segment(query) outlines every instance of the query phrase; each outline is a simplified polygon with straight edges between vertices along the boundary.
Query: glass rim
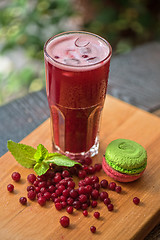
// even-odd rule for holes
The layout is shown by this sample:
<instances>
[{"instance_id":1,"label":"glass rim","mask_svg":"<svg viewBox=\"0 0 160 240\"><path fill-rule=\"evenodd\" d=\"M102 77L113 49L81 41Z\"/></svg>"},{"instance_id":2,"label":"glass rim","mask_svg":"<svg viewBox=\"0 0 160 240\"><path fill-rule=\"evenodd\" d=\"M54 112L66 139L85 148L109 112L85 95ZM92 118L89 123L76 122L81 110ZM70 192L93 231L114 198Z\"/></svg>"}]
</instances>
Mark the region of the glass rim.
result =
<instances>
[{"instance_id":1,"label":"glass rim","mask_svg":"<svg viewBox=\"0 0 160 240\"><path fill-rule=\"evenodd\" d=\"M111 57L112 53L112 48L110 44L107 40L100 36L96 34L90 32L84 31L65 31L67 32L63 32L55 35L50 38L45 42L44 47L44 52L47 57L53 62L54 62L59 65L65 66L66 67L68 66L72 68L86 68L90 67L95 66L103 62L107 62ZM47 48L48 45L53 39L58 37L61 36L69 34L76 34L74 33L86 34L94 36L98 38L104 42L105 42L105 43L109 48L109 52L107 56L101 60L95 63L94 63L87 65L73 65L62 63L58 61L49 55L46 48Z\"/></svg>"}]
</instances>

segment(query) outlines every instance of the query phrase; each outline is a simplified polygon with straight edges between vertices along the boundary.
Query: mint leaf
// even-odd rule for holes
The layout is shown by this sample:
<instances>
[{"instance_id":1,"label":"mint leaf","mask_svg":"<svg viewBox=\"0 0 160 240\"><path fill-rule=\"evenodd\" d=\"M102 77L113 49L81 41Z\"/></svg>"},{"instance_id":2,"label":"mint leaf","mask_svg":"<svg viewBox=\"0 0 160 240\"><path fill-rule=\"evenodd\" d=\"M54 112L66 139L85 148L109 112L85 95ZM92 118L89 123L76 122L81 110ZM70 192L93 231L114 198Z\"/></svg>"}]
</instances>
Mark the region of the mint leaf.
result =
<instances>
[{"instance_id":1,"label":"mint leaf","mask_svg":"<svg viewBox=\"0 0 160 240\"><path fill-rule=\"evenodd\" d=\"M48 153L47 158L46 156L46 160L50 160L51 158L51 160L56 156L60 156L58 157L64 156L62 154L55 152L53 153Z\"/></svg>"},{"instance_id":2,"label":"mint leaf","mask_svg":"<svg viewBox=\"0 0 160 240\"><path fill-rule=\"evenodd\" d=\"M48 163L52 163L57 165L60 166L73 167L73 166L78 164L81 165L81 164L73 160L72 160L66 156L62 155L63 154L59 154L52 157L54 158L46 161Z\"/></svg>"},{"instance_id":3,"label":"mint leaf","mask_svg":"<svg viewBox=\"0 0 160 240\"><path fill-rule=\"evenodd\" d=\"M39 176L45 174L49 168L49 164L43 161L44 162L38 163L36 163L34 167L34 170Z\"/></svg>"},{"instance_id":4,"label":"mint leaf","mask_svg":"<svg viewBox=\"0 0 160 240\"><path fill-rule=\"evenodd\" d=\"M34 155L34 159L37 160L35 161L39 163L42 162L45 158L46 160L46 158L48 154L48 150L41 144L40 143L37 147L37 150L35 154Z\"/></svg>"},{"instance_id":5,"label":"mint leaf","mask_svg":"<svg viewBox=\"0 0 160 240\"><path fill-rule=\"evenodd\" d=\"M7 146L12 155L14 156L18 163L19 163L23 166L27 168L33 168L34 164L35 166L36 160L34 158L34 154L36 153L36 149L35 149L32 147L24 144L16 143L10 140L9 140L7 144Z\"/></svg>"}]
</instances>

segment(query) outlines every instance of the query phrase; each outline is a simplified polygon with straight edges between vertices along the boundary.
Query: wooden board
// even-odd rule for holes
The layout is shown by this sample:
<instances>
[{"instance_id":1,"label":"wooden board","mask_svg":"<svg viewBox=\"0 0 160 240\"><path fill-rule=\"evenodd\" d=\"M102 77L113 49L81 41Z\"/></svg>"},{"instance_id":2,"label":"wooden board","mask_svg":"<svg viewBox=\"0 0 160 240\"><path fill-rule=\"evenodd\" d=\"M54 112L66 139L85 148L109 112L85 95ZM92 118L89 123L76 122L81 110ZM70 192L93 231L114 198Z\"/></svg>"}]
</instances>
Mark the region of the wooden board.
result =
<instances>
[{"instance_id":1,"label":"wooden board","mask_svg":"<svg viewBox=\"0 0 160 240\"><path fill-rule=\"evenodd\" d=\"M65 229L60 226L59 221L60 217L64 215L68 215L65 210L57 211L52 202L47 202L46 206L41 207L34 201L28 201L28 206L22 206L19 202L19 198L26 195L27 175L33 171L22 167L16 162L9 152L1 157L0 179L1 185L0 210L0 239L7 240L74 240L89 240L93 239L110 240L122 239L124 240L135 239L139 240L144 238L151 230L154 226L160 222L160 165L160 120L159 118L137 108L120 101L108 95L104 107L101 124L100 135L100 150L98 156L94 157L94 162L101 162L107 145L111 141L117 138L127 138L136 141L141 144L146 148L148 155L148 166L143 176L138 180L132 183L127 183L119 184L123 190L121 194L108 190L109 195L115 207L114 212L109 212L103 203L99 203L97 209L101 214L101 218L98 220L93 217L94 209L90 209L88 217L84 217L81 211L74 211L74 214L69 216L71 224L69 228ZM48 119L40 126L24 139L21 141L34 147L41 143L51 152L51 147L50 124ZM18 183L14 183L15 187L14 193L10 193L5 189L9 183L13 183L11 177L12 171L19 171L23 179ZM132 199L136 196L141 199L141 204L137 206L133 204ZM91 225L97 226L97 234L92 234L89 229ZM101 171L98 175L101 179L105 178L109 181L113 181Z\"/></svg>"}]
</instances>

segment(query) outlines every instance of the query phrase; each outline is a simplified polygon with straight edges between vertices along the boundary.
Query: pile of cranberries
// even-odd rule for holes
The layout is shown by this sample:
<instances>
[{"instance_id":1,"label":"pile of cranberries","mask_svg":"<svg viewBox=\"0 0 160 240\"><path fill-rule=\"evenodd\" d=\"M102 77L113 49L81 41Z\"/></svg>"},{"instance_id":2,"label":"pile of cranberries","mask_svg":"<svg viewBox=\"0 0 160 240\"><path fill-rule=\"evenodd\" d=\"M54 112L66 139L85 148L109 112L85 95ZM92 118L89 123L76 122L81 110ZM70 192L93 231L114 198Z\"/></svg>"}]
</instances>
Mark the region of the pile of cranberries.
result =
<instances>
[{"instance_id":1,"label":"pile of cranberries","mask_svg":"<svg viewBox=\"0 0 160 240\"><path fill-rule=\"evenodd\" d=\"M105 179L100 181L98 176L94 175L94 174L102 169L102 164L96 164L91 167L92 160L91 158L87 158L79 161L82 165L81 168L78 164L76 167L68 168L51 167L45 174L40 176L36 176L33 174L28 175L27 179L30 184L27 188L27 196L32 201L36 200L40 206L44 206L47 201L53 201L57 210L66 209L68 214L72 214L75 208L77 210L82 210L84 216L87 217L88 213L87 209L90 207L92 208L96 208L99 200L104 203L109 211L114 211L114 205L112 204L107 191L105 190L107 189L121 193L121 187L117 186L115 182L109 182ZM60 224L64 227L68 227L70 222L69 218L67 216L63 216L60 220ZM20 181L21 175L17 172L12 173L12 179L17 182ZM18 201L23 205L27 204L27 197L21 197ZM76 175L80 180L77 188L72 176ZM10 183L7 187L7 191L11 192L14 190L14 186ZM99 212L94 212L94 216L97 220L101 217ZM96 233L96 227L92 225L90 229L92 233ZM133 201L135 204L139 204L139 199L135 197Z\"/></svg>"}]
</instances>

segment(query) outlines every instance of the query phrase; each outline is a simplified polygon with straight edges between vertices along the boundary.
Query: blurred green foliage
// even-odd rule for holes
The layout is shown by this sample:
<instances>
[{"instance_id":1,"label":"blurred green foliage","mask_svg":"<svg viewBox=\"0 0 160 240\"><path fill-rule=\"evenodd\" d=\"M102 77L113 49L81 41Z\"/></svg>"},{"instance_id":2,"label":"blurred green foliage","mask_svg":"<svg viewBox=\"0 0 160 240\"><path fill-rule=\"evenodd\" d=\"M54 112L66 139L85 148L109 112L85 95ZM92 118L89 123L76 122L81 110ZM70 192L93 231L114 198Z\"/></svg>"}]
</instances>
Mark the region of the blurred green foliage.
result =
<instances>
[{"instance_id":1,"label":"blurred green foliage","mask_svg":"<svg viewBox=\"0 0 160 240\"><path fill-rule=\"evenodd\" d=\"M0 3L0 64L0 104L1 104L32 91L38 90L45 86L45 79L43 57L43 47L46 40L52 36L60 32L73 29L67 26L68 20L74 16L78 16L84 19L81 9L75 7L76 3L84 4L84 0L55 0L14 0L10 1L2 0ZM86 0L85 5L88 4L88 11L93 11L92 15L93 17L85 21L81 29L96 33L106 38L111 44L115 53L119 53L128 51L134 46L148 41L160 39L160 0L105 0ZM23 66L17 68L17 62L24 62ZM8 55L11 51L17 52L17 56ZM18 52L22 50L23 54L21 58ZM83 11L83 14L88 14L88 12ZM23 55L26 61L22 61Z\"/></svg>"},{"instance_id":2,"label":"blurred green foliage","mask_svg":"<svg viewBox=\"0 0 160 240\"><path fill-rule=\"evenodd\" d=\"M160 40L160 0L98 0L89 0L95 10L94 13L94 18L86 22L84 28L85 30L97 33L98 35L102 36L107 39L111 44L115 53L119 53L129 51L133 46L154 40Z\"/></svg>"}]
</instances>

